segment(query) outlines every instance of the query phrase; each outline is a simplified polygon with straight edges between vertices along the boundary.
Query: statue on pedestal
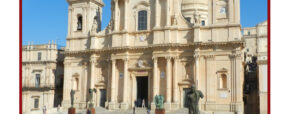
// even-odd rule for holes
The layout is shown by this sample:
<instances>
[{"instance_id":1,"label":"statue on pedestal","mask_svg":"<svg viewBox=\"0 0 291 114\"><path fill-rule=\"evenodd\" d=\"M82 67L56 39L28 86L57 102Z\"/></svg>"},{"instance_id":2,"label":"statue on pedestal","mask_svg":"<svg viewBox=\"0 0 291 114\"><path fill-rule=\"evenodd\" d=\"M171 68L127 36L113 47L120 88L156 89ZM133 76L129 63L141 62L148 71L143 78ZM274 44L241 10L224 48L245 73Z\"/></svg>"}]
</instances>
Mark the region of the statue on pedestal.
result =
<instances>
[{"instance_id":1,"label":"statue on pedestal","mask_svg":"<svg viewBox=\"0 0 291 114\"><path fill-rule=\"evenodd\" d=\"M197 25L195 24L200 25L200 20L201 16L199 12L196 10L195 9L194 16L194 24Z\"/></svg>"},{"instance_id":2,"label":"statue on pedestal","mask_svg":"<svg viewBox=\"0 0 291 114\"><path fill-rule=\"evenodd\" d=\"M75 91L73 90L72 89L70 93L71 99L71 108L73 108L74 103L74 99Z\"/></svg>"},{"instance_id":3,"label":"statue on pedestal","mask_svg":"<svg viewBox=\"0 0 291 114\"><path fill-rule=\"evenodd\" d=\"M89 102L89 107L92 108L93 106L93 91L95 94L97 90L95 88L93 89L89 89L89 100L90 104Z\"/></svg>"},{"instance_id":4,"label":"statue on pedestal","mask_svg":"<svg viewBox=\"0 0 291 114\"><path fill-rule=\"evenodd\" d=\"M154 100L156 107L156 109L163 109L164 107L164 97L161 95L156 95Z\"/></svg>"},{"instance_id":5,"label":"statue on pedestal","mask_svg":"<svg viewBox=\"0 0 291 114\"><path fill-rule=\"evenodd\" d=\"M195 85L193 85L191 86L191 90L188 94L187 92L187 99L189 103L189 114L197 114L201 113L199 111L199 102L200 98L203 98L204 97L203 93L199 90L197 90Z\"/></svg>"}]
</instances>

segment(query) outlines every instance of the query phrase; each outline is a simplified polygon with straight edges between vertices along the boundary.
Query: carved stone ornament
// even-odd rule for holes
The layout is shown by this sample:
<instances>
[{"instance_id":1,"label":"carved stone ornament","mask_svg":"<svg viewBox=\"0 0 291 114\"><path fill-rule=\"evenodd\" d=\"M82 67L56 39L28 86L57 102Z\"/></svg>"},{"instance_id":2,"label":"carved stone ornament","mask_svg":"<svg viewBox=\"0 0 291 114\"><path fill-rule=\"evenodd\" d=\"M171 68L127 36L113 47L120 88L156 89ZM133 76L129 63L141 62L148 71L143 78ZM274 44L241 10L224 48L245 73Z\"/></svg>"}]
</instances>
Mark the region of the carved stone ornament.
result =
<instances>
[{"instance_id":1,"label":"carved stone ornament","mask_svg":"<svg viewBox=\"0 0 291 114\"><path fill-rule=\"evenodd\" d=\"M137 66L141 68L144 67L144 62L142 60L138 60L137 65Z\"/></svg>"}]
</instances>

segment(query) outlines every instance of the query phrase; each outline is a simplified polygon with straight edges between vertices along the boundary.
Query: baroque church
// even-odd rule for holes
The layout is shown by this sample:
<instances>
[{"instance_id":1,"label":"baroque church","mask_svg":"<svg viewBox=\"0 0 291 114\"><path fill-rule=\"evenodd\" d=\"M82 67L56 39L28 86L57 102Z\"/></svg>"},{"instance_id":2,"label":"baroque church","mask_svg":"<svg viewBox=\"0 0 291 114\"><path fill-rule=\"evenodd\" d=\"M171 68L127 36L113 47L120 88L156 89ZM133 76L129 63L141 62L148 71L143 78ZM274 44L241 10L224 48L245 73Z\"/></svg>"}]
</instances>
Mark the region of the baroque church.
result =
<instances>
[{"instance_id":1,"label":"baroque church","mask_svg":"<svg viewBox=\"0 0 291 114\"><path fill-rule=\"evenodd\" d=\"M244 42L241 37L240 10L240 0L111 0L111 20L107 27L101 31L102 13L102 7L105 5L102 0L67 0L69 5L68 26L68 30L66 46L61 53L63 57L63 89L61 107L68 108L71 106L70 91L75 90L74 106L80 109L84 109L88 107L89 95L89 89L94 89L97 91L93 93L93 100L95 107L103 107L109 110L127 110L139 105L144 100L148 108L155 109L154 96L159 95L164 96L165 100L164 106L167 111L175 110L187 107L187 101L185 96L190 89L191 85L195 84L198 90L201 90L205 97L200 100L199 106L201 111L210 113L221 112L232 114L244 114L243 90L244 76L243 57Z\"/></svg>"},{"instance_id":2,"label":"baroque church","mask_svg":"<svg viewBox=\"0 0 291 114\"><path fill-rule=\"evenodd\" d=\"M102 0L67 0L69 5L68 32L66 47L64 53L64 85L62 107L70 107L70 90L76 90L75 106L79 108L86 108L88 104L88 89L94 89L98 90L94 94L94 104L98 107L104 107L110 110L121 109L125 110L134 106L136 101L145 100L147 106L153 109L155 108L154 99L154 95L163 95L165 98L165 110L174 110L186 107L185 92L186 94L192 84L194 84L204 93L205 97L200 102L201 110L213 112L218 111L243 113L243 60L242 51L244 44L241 38L240 11L240 0L111 0L112 17L110 23L104 30L100 31L102 15L102 8L104 4Z\"/></svg>"}]
</instances>

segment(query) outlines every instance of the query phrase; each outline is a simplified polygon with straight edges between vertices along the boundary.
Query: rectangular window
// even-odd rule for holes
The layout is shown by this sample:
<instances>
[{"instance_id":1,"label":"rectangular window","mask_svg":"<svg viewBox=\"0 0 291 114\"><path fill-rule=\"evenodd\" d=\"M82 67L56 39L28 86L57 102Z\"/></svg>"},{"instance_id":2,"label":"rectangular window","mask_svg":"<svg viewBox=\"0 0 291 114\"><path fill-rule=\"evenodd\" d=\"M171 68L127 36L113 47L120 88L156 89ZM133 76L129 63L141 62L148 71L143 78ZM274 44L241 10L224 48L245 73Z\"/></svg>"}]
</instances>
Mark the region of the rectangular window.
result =
<instances>
[{"instance_id":1,"label":"rectangular window","mask_svg":"<svg viewBox=\"0 0 291 114\"><path fill-rule=\"evenodd\" d=\"M36 98L34 100L34 108L37 109L39 108L39 100L40 99Z\"/></svg>"},{"instance_id":2,"label":"rectangular window","mask_svg":"<svg viewBox=\"0 0 291 114\"><path fill-rule=\"evenodd\" d=\"M250 31L248 31L248 36L250 36Z\"/></svg>"},{"instance_id":3,"label":"rectangular window","mask_svg":"<svg viewBox=\"0 0 291 114\"><path fill-rule=\"evenodd\" d=\"M147 11L142 10L144 11L139 11L138 14L138 30L147 30Z\"/></svg>"},{"instance_id":4,"label":"rectangular window","mask_svg":"<svg viewBox=\"0 0 291 114\"><path fill-rule=\"evenodd\" d=\"M39 88L40 86L40 74L36 74L35 85L36 88Z\"/></svg>"},{"instance_id":5,"label":"rectangular window","mask_svg":"<svg viewBox=\"0 0 291 114\"><path fill-rule=\"evenodd\" d=\"M201 23L202 26L205 26L205 22L204 19Z\"/></svg>"},{"instance_id":6,"label":"rectangular window","mask_svg":"<svg viewBox=\"0 0 291 114\"><path fill-rule=\"evenodd\" d=\"M41 52L38 52L38 61L42 60L41 59Z\"/></svg>"}]
</instances>

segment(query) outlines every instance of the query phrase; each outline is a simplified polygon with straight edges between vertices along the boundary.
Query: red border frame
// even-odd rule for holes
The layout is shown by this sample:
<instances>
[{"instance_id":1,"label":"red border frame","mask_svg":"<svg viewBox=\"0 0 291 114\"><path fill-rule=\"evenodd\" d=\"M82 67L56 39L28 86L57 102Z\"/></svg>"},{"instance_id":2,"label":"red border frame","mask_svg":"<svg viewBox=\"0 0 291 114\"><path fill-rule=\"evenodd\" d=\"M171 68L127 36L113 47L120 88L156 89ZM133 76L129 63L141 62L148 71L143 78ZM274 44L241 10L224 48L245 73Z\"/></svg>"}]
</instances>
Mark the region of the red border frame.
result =
<instances>
[{"instance_id":1,"label":"red border frame","mask_svg":"<svg viewBox=\"0 0 291 114\"><path fill-rule=\"evenodd\" d=\"M271 40L271 0L268 0L268 66L267 64L268 68L268 114L271 114L271 61L270 63L271 59L271 42L270 44Z\"/></svg>"},{"instance_id":2,"label":"red border frame","mask_svg":"<svg viewBox=\"0 0 291 114\"><path fill-rule=\"evenodd\" d=\"M19 114L22 114L22 0L19 0L19 78L20 76L19 81Z\"/></svg>"},{"instance_id":3,"label":"red border frame","mask_svg":"<svg viewBox=\"0 0 291 114\"><path fill-rule=\"evenodd\" d=\"M19 0L19 114L22 114L22 0ZM270 63L271 59L271 26L271 0L268 0L268 114L271 114L271 61Z\"/></svg>"}]
</instances>

